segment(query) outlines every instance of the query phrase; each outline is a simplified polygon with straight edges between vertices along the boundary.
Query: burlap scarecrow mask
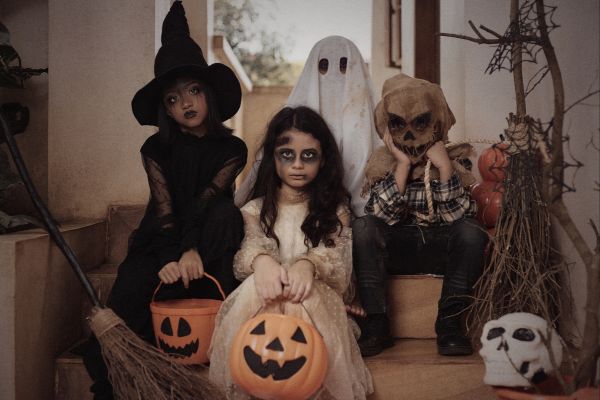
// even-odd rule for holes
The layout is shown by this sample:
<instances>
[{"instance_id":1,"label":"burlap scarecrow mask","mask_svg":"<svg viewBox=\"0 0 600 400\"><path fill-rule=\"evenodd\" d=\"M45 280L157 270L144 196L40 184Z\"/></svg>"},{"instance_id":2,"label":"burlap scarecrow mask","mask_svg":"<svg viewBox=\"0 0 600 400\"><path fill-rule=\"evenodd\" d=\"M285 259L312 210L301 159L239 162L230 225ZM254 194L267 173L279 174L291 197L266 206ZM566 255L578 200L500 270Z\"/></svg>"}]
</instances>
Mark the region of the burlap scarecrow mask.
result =
<instances>
[{"instance_id":1,"label":"burlap scarecrow mask","mask_svg":"<svg viewBox=\"0 0 600 400\"><path fill-rule=\"evenodd\" d=\"M441 88L437 85L421 79L413 78L404 74L399 74L385 81L382 93L382 98L375 108L375 125L379 136L383 138L385 132L389 131L396 146L409 157L413 165L410 175L410 179L419 179L423 177L426 161L426 153L433 144L438 141L448 142L448 132L456 120L446 101ZM366 179L362 194L366 194L373 184L382 179L385 174L394 169L396 161L385 146L376 150L372 155L367 166L365 175ZM461 143L461 144L445 146L451 160L458 160L469 157L473 151L471 144ZM453 163L454 168L458 170L463 186L467 186L474 182L472 175L467 171ZM431 179L438 179L440 173L433 167L431 173Z\"/></svg>"},{"instance_id":2,"label":"burlap scarecrow mask","mask_svg":"<svg viewBox=\"0 0 600 400\"><path fill-rule=\"evenodd\" d=\"M389 79L384 83L381 101L376 105L375 114L376 128L379 135L382 139L386 129L388 129L397 147L410 157L412 164L418 163L433 144L440 140L447 143L448 137L448 131L455 122L455 118L447 104L441 88L437 85L424 80L413 78L403 74L399 74Z\"/></svg>"}]
</instances>

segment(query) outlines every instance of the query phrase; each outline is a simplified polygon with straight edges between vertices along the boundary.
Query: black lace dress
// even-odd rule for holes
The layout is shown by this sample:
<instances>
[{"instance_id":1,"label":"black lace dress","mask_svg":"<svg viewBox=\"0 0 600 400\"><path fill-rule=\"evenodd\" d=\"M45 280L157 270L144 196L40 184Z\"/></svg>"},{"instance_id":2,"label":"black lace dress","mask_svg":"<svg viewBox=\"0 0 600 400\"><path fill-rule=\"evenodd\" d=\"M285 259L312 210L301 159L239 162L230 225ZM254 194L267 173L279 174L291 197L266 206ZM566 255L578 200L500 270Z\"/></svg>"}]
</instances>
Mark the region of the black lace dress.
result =
<instances>
[{"instance_id":1,"label":"black lace dress","mask_svg":"<svg viewBox=\"0 0 600 400\"><path fill-rule=\"evenodd\" d=\"M133 331L152 343L154 339L149 305L153 293L159 282L158 271L169 262L178 261L184 251L193 248L198 250L206 271L218 279L227 294L237 286L233 275L232 260L243 238L243 220L239 210L233 205L233 186L235 179L246 163L247 150L243 141L232 135L206 135L201 137L181 132L169 146L162 145L158 134L151 136L144 144L141 149L144 166L148 176L151 196L144 216L137 230L132 234L127 256L121 265L107 305L121 317ZM207 298L222 298L211 280L204 279L190 281L189 289L185 289L180 281L171 285L163 285L156 299L196 297ZM93 379L99 384L104 381L106 371L96 342L90 345L84 360Z\"/></svg>"}]
</instances>

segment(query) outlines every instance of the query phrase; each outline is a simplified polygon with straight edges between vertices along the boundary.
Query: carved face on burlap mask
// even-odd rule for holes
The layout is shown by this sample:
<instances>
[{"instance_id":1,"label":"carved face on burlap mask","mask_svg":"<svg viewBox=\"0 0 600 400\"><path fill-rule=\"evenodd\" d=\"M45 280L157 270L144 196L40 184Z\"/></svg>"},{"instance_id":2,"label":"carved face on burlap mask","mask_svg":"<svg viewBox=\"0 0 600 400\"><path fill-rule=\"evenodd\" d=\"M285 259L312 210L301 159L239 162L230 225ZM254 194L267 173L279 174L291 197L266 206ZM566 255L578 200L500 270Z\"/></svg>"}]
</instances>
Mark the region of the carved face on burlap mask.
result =
<instances>
[{"instance_id":1,"label":"carved face on burlap mask","mask_svg":"<svg viewBox=\"0 0 600 400\"><path fill-rule=\"evenodd\" d=\"M389 131L396 146L408 156L413 164L420 162L427 151L434 143L441 140L447 142L447 133L451 126L455 123L455 119L447 104L442 91L440 87L427 81L413 78L403 74L399 74L389 79L384 83L382 97L375 110L375 116L376 126L379 136L383 138L385 131Z\"/></svg>"}]
</instances>

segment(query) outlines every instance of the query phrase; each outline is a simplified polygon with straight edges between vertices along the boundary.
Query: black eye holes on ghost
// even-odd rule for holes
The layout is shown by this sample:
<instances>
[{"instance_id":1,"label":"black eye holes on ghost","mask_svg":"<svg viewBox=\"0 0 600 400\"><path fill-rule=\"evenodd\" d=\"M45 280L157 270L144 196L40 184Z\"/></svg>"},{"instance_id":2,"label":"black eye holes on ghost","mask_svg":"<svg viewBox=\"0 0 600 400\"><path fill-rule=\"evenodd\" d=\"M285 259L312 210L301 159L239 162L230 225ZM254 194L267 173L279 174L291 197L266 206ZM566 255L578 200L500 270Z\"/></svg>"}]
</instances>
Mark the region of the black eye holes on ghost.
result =
<instances>
[{"instance_id":1,"label":"black eye holes on ghost","mask_svg":"<svg viewBox=\"0 0 600 400\"><path fill-rule=\"evenodd\" d=\"M325 75L327 72L329 68L329 60L326 58L322 58L321 60L320 58L318 65L318 69L321 75ZM340 73L345 74L347 69L347 57L341 57L339 60L339 69Z\"/></svg>"}]
</instances>

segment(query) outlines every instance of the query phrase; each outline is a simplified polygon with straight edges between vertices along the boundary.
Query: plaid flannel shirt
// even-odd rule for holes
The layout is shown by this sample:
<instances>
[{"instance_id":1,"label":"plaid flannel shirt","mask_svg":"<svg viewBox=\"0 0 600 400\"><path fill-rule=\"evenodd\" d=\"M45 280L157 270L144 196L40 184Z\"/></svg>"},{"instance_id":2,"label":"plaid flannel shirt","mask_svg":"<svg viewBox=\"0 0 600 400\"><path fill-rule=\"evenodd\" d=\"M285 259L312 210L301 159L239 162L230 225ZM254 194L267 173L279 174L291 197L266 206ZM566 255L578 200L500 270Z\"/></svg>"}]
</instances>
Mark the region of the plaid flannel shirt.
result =
<instances>
[{"instance_id":1,"label":"plaid flannel shirt","mask_svg":"<svg viewBox=\"0 0 600 400\"><path fill-rule=\"evenodd\" d=\"M365 213L382 219L389 225L393 225L399 222L406 224L431 225L449 224L464 217L474 217L477 211L476 203L471 198L468 192L462 186L458 175L454 172L448 182L442 184L438 179L430 182L433 201L434 215L431 221L423 218L420 214L425 215L429 214L426 199L424 180L417 180L407 183L405 193L400 195L393 172L389 172L384 178L372 186L370 192L370 197L365 207Z\"/></svg>"}]
</instances>

